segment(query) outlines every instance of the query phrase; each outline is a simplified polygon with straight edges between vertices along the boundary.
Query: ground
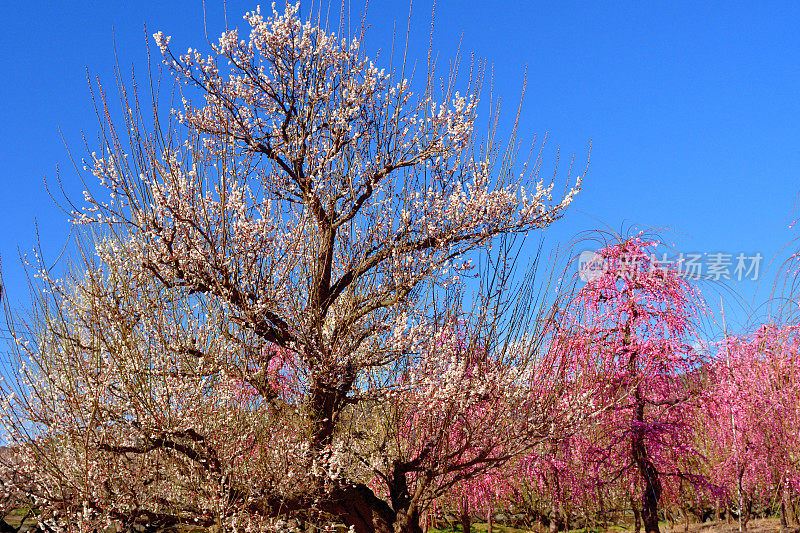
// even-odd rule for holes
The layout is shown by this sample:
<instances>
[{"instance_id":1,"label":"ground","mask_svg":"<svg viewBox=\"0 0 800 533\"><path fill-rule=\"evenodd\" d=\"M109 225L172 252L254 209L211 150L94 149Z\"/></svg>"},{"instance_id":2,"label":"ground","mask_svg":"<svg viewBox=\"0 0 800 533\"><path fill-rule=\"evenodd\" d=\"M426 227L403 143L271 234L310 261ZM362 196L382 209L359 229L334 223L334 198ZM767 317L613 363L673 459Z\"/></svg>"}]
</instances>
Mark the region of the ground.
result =
<instances>
[{"instance_id":1,"label":"ground","mask_svg":"<svg viewBox=\"0 0 800 533\"><path fill-rule=\"evenodd\" d=\"M721 522L692 523L689 527L689 533L738 533L738 523L733 521L729 524ZM781 533L780 523L777 518L751 520L748 526L748 533ZM537 531L536 529L528 530L495 525L492 533L544 533L544 529ZM669 528L667 524L661 523L661 533L681 533L685 532L683 524L676 524L673 528ZM615 526L608 529L608 533L616 533L631 532L633 529ZM461 532L460 528L454 529L430 529L430 533ZM483 532L487 531L487 524L473 524L473 532ZM585 532L598 533L596 530L571 530L571 533L581 533ZM791 527L783 532L800 533L800 528Z\"/></svg>"},{"instance_id":2,"label":"ground","mask_svg":"<svg viewBox=\"0 0 800 533\"><path fill-rule=\"evenodd\" d=\"M720 522L692 523L689 527L689 533L738 533L738 524L735 520L730 523ZM751 520L748 527L748 533L781 533L780 522L777 518ZM493 528L493 533L545 533L547 529L518 529L495 524ZM6 517L6 521L16 528L25 511L19 510L11 513ZM661 533L684 533L684 524L676 524L672 529L665 523L661 523ZM628 528L617 526L613 526L604 531L608 533L621 533L632 532L632 528ZM428 529L429 533L450 533L461 532L460 526L455 529ZM487 532L487 524L482 523L473 523L472 532ZM570 533L602 533L593 529L579 529L570 531ZM786 528L782 533L800 533L800 527L794 527ZM36 520L27 520L25 527L21 528L21 533L34 524Z\"/></svg>"}]
</instances>

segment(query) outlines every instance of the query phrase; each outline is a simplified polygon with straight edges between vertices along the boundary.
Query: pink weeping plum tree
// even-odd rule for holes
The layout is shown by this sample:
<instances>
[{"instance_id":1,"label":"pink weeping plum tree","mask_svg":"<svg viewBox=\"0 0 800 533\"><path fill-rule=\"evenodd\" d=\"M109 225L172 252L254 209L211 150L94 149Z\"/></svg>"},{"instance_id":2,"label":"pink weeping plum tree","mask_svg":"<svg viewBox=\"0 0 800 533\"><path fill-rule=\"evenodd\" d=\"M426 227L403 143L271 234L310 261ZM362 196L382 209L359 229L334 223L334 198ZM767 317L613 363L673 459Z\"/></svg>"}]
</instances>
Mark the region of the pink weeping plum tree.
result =
<instances>
[{"instance_id":1,"label":"pink weeping plum tree","mask_svg":"<svg viewBox=\"0 0 800 533\"><path fill-rule=\"evenodd\" d=\"M712 370L711 388L704 418L704 431L715 445L716 452L710 459L710 472L715 482L726 489L728 498L736 509L743 531L747 531L754 503L766 501L777 502L783 528L794 519L792 501L796 497L800 483L800 378L800 336L796 325L765 324L749 335L729 336L720 344L719 353Z\"/></svg>"},{"instance_id":2,"label":"pink weeping plum tree","mask_svg":"<svg viewBox=\"0 0 800 533\"><path fill-rule=\"evenodd\" d=\"M601 416L572 440L573 456L582 458L580 464L572 463L572 468L585 469L594 463L596 476L565 472L563 483L578 477L591 498L601 501L604 487L612 483L631 488L631 493L641 502L634 506L634 513L641 521L647 533L658 532L659 505L666 484L701 483L684 464L697 455L691 430L697 408L700 404L702 354L693 349L694 325L703 308L699 294L672 266L668 268L654 262L656 244L640 235L616 241L600 249L581 272L587 280L566 304L564 312L569 316L558 343L558 349L571 353L576 373L596 376L593 397L606 407ZM543 468L551 468L547 461L539 461Z\"/></svg>"},{"instance_id":3,"label":"pink weeping plum tree","mask_svg":"<svg viewBox=\"0 0 800 533\"><path fill-rule=\"evenodd\" d=\"M165 120L157 107L142 109L139 94L120 85L121 116L117 122L105 95L99 99L100 145L84 159L84 173L96 180L72 214L80 235L74 265L56 279L41 265L36 304L25 328L16 328L17 369L4 383L3 421L14 459L2 488L36 505L42 523L88 532L116 523L124 527L196 525L255 531L339 522L360 533L420 531L419 516L444 490L469 481L575 426L594 409L557 352L543 342L554 321L525 300L515 307L510 290L511 238L549 225L561 217L580 188L582 175L569 179L554 201L554 183L539 179L541 157L518 165L515 124L505 149L492 126L487 134L475 132L481 77L474 67L462 93L455 90L456 72L439 83L431 69L419 89L404 77L405 64L378 68L366 55L362 36L335 35L291 5L283 12L245 14L247 30L226 30L206 55L195 49L176 54L162 31L153 35L182 102ZM633 351L640 314L617 339L616 349ZM471 254L490 254L481 278L470 269ZM478 276L477 297L465 298L464 275ZM649 431L636 429L631 436L638 451ZM633 392L634 411L652 397ZM654 402L672 398L663 381ZM683 325L670 323L676 337Z\"/></svg>"}]
</instances>

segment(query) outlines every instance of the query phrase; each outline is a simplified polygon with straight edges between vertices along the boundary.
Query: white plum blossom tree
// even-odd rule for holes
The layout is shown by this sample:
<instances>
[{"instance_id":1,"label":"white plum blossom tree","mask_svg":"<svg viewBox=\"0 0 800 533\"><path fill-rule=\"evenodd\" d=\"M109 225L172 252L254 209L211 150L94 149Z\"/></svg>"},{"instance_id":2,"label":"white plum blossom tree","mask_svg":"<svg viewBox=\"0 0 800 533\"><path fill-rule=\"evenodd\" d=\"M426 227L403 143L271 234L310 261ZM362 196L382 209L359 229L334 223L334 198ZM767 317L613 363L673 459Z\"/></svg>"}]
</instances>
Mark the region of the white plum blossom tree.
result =
<instances>
[{"instance_id":1,"label":"white plum blossom tree","mask_svg":"<svg viewBox=\"0 0 800 533\"><path fill-rule=\"evenodd\" d=\"M546 342L547 320L525 331L521 308L509 315L509 245L496 239L544 228L560 218L581 186L582 174L553 201L554 183L540 180L541 159L517 165L515 124L507 150L496 139L496 126L479 139L475 126L481 75L470 75L464 94L454 90L455 72L436 89L432 72L418 93L401 72L380 70L365 55L363 39L336 36L291 6L266 18L259 10L245 14L250 35L226 30L207 56L194 49L176 55L163 32L154 36L184 102L165 124L155 106L149 127L137 93L120 86L124 116L118 124L102 119L102 147L84 162L105 192L86 193L85 205L73 210L83 253L63 280L52 279L43 267L39 302L26 330L15 330L22 367L18 381L6 380L2 416L14 451L15 476L5 487L28 497L42 511L42 523L72 524L85 531L111 524L160 526L187 524L256 530L338 520L358 532L420 531L419 516L441 492L556 435L588 408ZM483 291L471 311L461 304L472 253L490 250L497 261L482 279ZM104 96L99 116L112 115Z\"/></svg>"}]
</instances>

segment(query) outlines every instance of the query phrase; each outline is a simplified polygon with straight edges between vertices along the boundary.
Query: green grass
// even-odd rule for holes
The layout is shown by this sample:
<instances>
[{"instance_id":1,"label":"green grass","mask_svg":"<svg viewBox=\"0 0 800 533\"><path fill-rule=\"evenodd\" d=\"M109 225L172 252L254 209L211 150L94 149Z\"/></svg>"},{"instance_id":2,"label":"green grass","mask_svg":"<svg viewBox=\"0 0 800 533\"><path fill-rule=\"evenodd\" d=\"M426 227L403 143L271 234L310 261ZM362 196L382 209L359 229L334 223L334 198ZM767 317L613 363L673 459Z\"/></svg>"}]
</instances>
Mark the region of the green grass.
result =
<instances>
[{"instance_id":1,"label":"green grass","mask_svg":"<svg viewBox=\"0 0 800 533\"><path fill-rule=\"evenodd\" d=\"M33 511L27 518L27 523L34 523L37 515L35 508L23 507L10 511L4 518L5 522L14 527L18 527L21 525L22 519L28 515L29 511Z\"/></svg>"},{"instance_id":2,"label":"green grass","mask_svg":"<svg viewBox=\"0 0 800 533\"><path fill-rule=\"evenodd\" d=\"M493 533L529 533L534 530L524 529L519 529L495 524L493 527ZM453 528L447 528L443 529L435 528L430 528L428 533L454 533L456 532L461 533L462 529L460 524L458 524ZM484 532L488 530L488 525L484 523L473 523L471 527L471 532Z\"/></svg>"}]
</instances>

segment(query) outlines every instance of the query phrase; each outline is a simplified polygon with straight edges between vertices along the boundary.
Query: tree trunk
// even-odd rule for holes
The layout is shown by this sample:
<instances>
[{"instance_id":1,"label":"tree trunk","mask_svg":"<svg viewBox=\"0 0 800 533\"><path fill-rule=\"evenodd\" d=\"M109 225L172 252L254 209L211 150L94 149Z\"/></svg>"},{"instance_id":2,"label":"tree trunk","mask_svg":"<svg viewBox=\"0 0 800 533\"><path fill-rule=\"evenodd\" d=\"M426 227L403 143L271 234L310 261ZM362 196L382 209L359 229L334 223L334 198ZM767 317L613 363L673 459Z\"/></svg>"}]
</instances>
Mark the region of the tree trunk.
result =
<instances>
[{"instance_id":1,"label":"tree trunk","mask_svg":"<svg viewBox=\"0 0 800 533\"><path fill-rule=\"evenodd\" d=\"M606 530L606 515L605 504L600 486L598 484L597 491L597 496L599 504L598 521L600 524L601 529Z\"/></svg>"},{"instance_id":2,"label":"tree trunk","mask_svg":"<svg viewBox=\"0 0 800 533\"><path fill-rule=\"evenodd\" d=\"M649 457L646 450L643 432L639 429L634 429L632 440L632 454L634 461L638 468L640 476L644 483L642 498L642 519L646 533L660 533L658 522L658 506L662 490L662 486L656 469ZM637 388L635 395L637 405L634 414L634 421L637 426L644 425L644 410L645 404Z\"/></svg>"},{"instance_id":3,"label":"tree trunk","mask_svg":"<svg viewBox=\"0 0 800 533\"><path fill-rule=\"evenodd\" d=\"M302 493L293 498L272 495L247 503L247 511L264 516L274 516L298 514L309 521L311 527L319 513L335 517L338 521L353 529L357 533L397 533L398 516L402 517L404 513L398 513L385 501L375 496L371 489L362 483L353 483L343 482L318 493L308 492ZM411 533L421 533L418 515L414 514L408 525L404 525L399 531Z\"/></svg>"},{"instance_id":4,"label":"tree trunk","mask_svg":"<svg viewBox=\"0 0 800 533\"><path fill-rule=\"evenodd\" d=\"M400 461L395 461L392 468L392 475L389 489L391 505L396 515L393 527L394 533L422 533L419 511L412 499L408 488L407 471L406 465Z\"/></svg>"},{"instance_id":5,"label":"tree trunk","mask_svg":"<svg viewBox=\"0 0 800 533\"><path fill-rule=\"evenodd\" d=\"M646 400L643 395L639 384L633 390L634 403L635 407L631 423L632 428L631 447L632 458L637 467L639 475L644 483L642 497L642 518L646 533L660 533L658 522L658 506L662 491L662 487L657 470L653 464L647 452L644 439L645 413ZM637 355L635 351L631 351L628 362L628 369L631 375L636 375L636 361ZM626 348L630 343L632 316L625 325L625 337L624 344Z\"/></svg>"},{"instance_id":6,"label":"tree trunk","mask_svg":"<svg viewBox=\"0 0 800 533\"><path fill-rule=\"evenodd\" d=\"M748 524L750 520L751 516L752 503L749 498L743 496L743 504L740 510L741 522L741 532L748 532Z\"/></svg>"},{"instance_id":7,"label":"tree trunk","mask_svg":"<svg viewBox=\"0 0 800 533\"><path fill-rule=\"evenodd\" d=\"M549 529L550 533L557 533L561 528L561 516L560 516L563 506L563 499L561 493L559 472L555 465L551 463L551 471L552 481L551 492L552 496L551 501L551 510L549 514ZM555 457L558 451L558 445L554 443L551 452L554 457Z\"/></svg>"},{"instance_id":8,"label":"tree trunk","mask_svg":"<svg viewBox=\"0 0 800 533\"><path fill-rule=\"evenodd\" d=\"M354 485L345 485L334 490L329 497L324 499L321 506L322 510L339 517L348 526L352 526L356 533L397 533L396 525L397 513L384 501L376 497L370 489L361 483ZM403 532L422 533L417 522L415 530L413 527L399 530Z\"/></svg>"},{"instance_id":9,"label":"tree trunk","mask_svg":"<svg viewBox=\"0 0 800 533\"><path fill-rule=\"evenodd\" d=\"M664 509L664 520L666 524L667 532L671 531L674 533L675 529L675 521L674 517L672 513L669 509Z\"/></svg>"},{"instance_id":10,"label":"tree trunk","mask_svg":"<svg viewBox=\"0 0 800 533\"><path fill-rule=\"evenodd\" d=\"M494 511L491 505L487 514L487 533L493 533L493 525Z\"/></svg>"},{"instance_id":11,"label":"tree trunk","mask_svg":"<svg viewBox=\"0 0 800 533\"><path fill-rule=\"evenodd\" d=\"M638 505L632 495L630 498L630 504L633 512L634 518L634 533L640 533L641 527L641 516Z\"/></svg>"},{"instance_id":12,"label":"tree trunk","mask_svg":"<svg viewBox=\"0 0 800 533\"><path fill-rule=\"evenodd\" d=\"M643 474L645 489L642 498L642 519L646 533L660 533L658 522L658 505L662 489L660 481L656 469L646 457L640 464L640 470Z\"/></svg>"},{"instance_id":13,"label":"tree trunk","mask_svg":"<svg viewBox=\"0 0 800 533\"><path fill-rule=\"evenodd\" d=\"M470 513L469 504L466 497L462 497L461 506L461 514L460 519L462 526L462 532L467 533L471 532L471 520Z\"/></svg>"},{"instance_id":14,"label":"tree trunk","mask_svg":"<svg viewBox=\"0 0 800 533\"><path fill-rule=\"evenodd\" d=\"M795 523L795 518L793 515L792 503L785 485L783 485L781 491L781 505L780 509L781 515L781 528L788 528L790 524Z\"/></svg>"},{"instance_id":15,"label":"tree trunk","mask_svg":"<svg viewBox=\"0 0 800 533\"><path fill-rule=\"evenodd\" d=\"M747 522L750 516L745 516L745 507L743 487L744 465L739 470L737 481L738 514L739 528L739 532L747 532Z\"/></svg>"},{"instance_id":16,"label":"tree trunk","mask_svg":"<svg viewBox=\"0 0 800 533\"><path fill-rule=\"evenodd\" d=\"M785 502L782 500L780 504L780 519L781 529L784 530L788 528L787 516Z\"/></svg>"},{"instance_id":17,"label":"tree trunk","mask_svg":"<svg viewBox=\"0 0 800 533\"><path fill-rule=\"evenodd\" d=\"M418 514L414 511L410 512L407 511L403 512L398 512L394 525L394 533L423 533Z\"/></svg>"},{"instance_id":18,"label":"tree trunk","mask_svg":"<svg viewBox=\"0 0 800 533\"><path fill-rule=\"evenodd\" d=\"M471 530L471 519L468 511L462 510L462 513L460 519L462 526L462 532L469 533Z\"/></svg>"},{"instance_id":19,"label":"tree trunk","mask_svg":"<svg viewBox=\"0 0 800 533\"><path fill-rule=\"evenodd\" d=\"M684 521L684 533L688 533L689 529L689 515L685 506L681 506L681 513L683 517Z\"/></svg>"}]
</instances>

